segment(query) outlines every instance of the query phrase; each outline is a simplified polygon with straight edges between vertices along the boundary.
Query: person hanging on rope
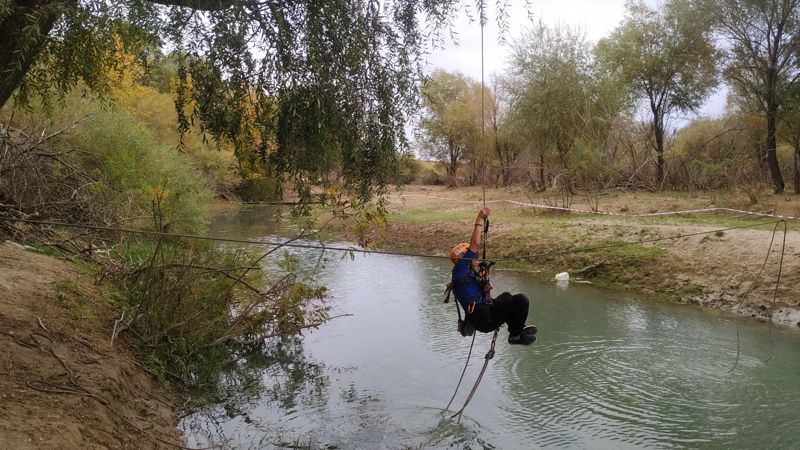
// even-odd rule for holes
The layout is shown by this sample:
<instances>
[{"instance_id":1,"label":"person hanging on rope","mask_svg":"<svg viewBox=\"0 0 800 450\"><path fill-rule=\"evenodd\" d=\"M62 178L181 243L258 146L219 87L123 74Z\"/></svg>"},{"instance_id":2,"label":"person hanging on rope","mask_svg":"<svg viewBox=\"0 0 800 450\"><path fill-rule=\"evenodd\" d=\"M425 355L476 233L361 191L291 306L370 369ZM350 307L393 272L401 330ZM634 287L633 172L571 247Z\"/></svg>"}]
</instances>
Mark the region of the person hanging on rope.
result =
<instances>
[{"instance_id":1,"label":"person hanging on rope","mask_svg":"<svg viewBox=\"0 0 800 450\"><path fill-rule=\"evenodd\" d=\"M452 272L452 290L458 302L466 313L464 322L480 332L492 332L505 323L508 327L509 335L508 340L509 344L529 345L536 341L536 326L524 326L528 316L529 300L524 294L512 294L504 292L494 299L491 296L491 285L488 279L488 267L478 263L478 253L485 220L491 212L485 207L478 212L470 242L457 244L451 251L450 257L454 265Z\"/></svg>"}]
</instances>

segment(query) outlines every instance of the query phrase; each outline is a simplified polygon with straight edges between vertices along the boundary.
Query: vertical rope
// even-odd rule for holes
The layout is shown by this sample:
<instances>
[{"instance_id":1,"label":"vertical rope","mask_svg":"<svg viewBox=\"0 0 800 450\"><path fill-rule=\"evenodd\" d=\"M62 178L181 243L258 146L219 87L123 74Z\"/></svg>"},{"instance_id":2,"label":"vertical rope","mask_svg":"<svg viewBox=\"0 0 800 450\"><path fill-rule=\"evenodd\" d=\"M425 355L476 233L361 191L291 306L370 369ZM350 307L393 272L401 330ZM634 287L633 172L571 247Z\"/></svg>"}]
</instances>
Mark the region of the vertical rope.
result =
<instances>
[{"instance_id":1,"label":"vertical rope","mask_svg":"<svg viewBox=\"0 0 800 450\"><path fill-rule=\"evenodd\" d=\"M770 326L769 331L770 335L770 354L764 362L771 360L773 350L772 333L772 315L774 311L774 305L777 299L779 285L781 277L785 247L785 243L788 226L786 220L780 220L775 223L770 241L767 247L767 252L763 264L745 292L740 296L739 301L733 312L738 315L741 307L750 293L755 289L768 262L779 226L782 222L784 226L784 233L778 272L770 314ZM725 372L730 373L737 367L741 352L740 340L739 323L737 320L736 327L736 354L734 362L731 368Z\"/></svg>"},{"instance_id":2,"label":"vertical rope","mask_svg":"<svg viewBox=\"0 0 800 450\"><path fill-rule=\"evenodd\" d=\"M459 389L464 377L467 368L470 360L472 351L474 346L475 338L478 333L474 332L468 355L465 364L458 382L454 392L450 400L447 405L442 412L448 411ZM455 300L458 302L458 299Z\"/></svg>"},{"instance_id":3,"label":"vertical rope","mask_svg":"<svg viewBox=\"0 0 800 450\"><path fill-rule=\"evenodd\" d=\"M481 31L480 35L481 39L481 87L480 91L481 99L481 139L480 143L481 165L481 182L483 202L483 208L486 208L486 168L485 125L485 97L484 56L484 30L486 21L485 16L485 11L482 9L480 23ZM483 243L483 259L486 260L486 254L488 226L488 218L484 218Z\"/></svg>"},{"instance_id":4,"label":"vertical rope","mask_svg":"<svg viewBox=\"0 0 800 450\"><path fill-rule=\"evenodd\" d=\"M483 208L486 208L486 189L485 185L486 173L485 123L485 89L484 66L484 46L485 6L482 1L480 5L481 47L481 87L480 91L481 99L481 137L480 144L481 166L481 182L483 201ZM498 329L495 329L493 335L489 352L486 354L483 366L471 390L462 407L454 414L450 418L452 419L458 417L457 421L459 424L464 411L472 399L480 383L488 365L490 359L494 358L495 350L495 345L498 334ZM455 391L448 404L445 408L443 412L448 410L457 393L464 376L472 351L476 334L473 334L473 338L468 357ZM488 230L488 218L484 218L483 241L483 259L486 260L486 245Z\"/></svg>"},{"instance_id":5,"label":"vertical rope","mask_svg":"<svg viewBox=\"0 0 800 450\"><path fill-rule=\"evenodd\" d=\"M461 409L450 417L452 419L458 417L457 423L459 424L464 411L472 399L481 381L489 362L495 355L495 346L499 329L494 329L493 335L490 348L485 357L484 363L474 385Z\"/></svg>"},{"instance_id":6,"label":"vertical rope","mask_svg":"<svg viewBox=\"0 0 800 450\"><path fill-rule=\"evenodd\" d=\"M481 97L481 150L482 170L481 180L483 199L483 207L486 208L486 194L485 181L486 169L485 146L485 91L484 68L484 32L485 20L484 13L482 10L480 23L481 29L481 89L480 93Z\"/></svg>"}]
</instances>

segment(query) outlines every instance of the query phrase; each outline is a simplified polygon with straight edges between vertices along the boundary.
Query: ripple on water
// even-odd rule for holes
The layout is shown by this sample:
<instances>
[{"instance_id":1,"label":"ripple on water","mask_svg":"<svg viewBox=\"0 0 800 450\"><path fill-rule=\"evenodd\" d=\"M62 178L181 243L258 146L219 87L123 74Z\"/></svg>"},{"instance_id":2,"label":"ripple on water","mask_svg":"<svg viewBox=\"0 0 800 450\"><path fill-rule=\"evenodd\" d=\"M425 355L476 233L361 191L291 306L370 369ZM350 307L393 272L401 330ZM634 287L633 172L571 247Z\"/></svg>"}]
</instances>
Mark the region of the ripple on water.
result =
<instances>
[{"instance_id":1,"label":"ripple on water","mask_svg":"<svg viewBox=\"0 0 800 450\"><path fill-rule=\"evenodd\" d=\"M690 350L678 343L664 343L663 339L643 337L637 340L586 338L537 347L538 358L513 358L503 384L507 383L510 396L519 403L509 410L508 417L513 426L527 426L534 422L537 428L532 430L538 443L544 446L580 446L580 435L603 438L632 445L691 444L710 442L713 437L731 432L723 427L707 426L709 422L725 423L724 411L740 406L740 398L733 402L720 395L729 378L725 373L727 360L713 344L698 342ZM706 422L705 428L695 425L699 417ZM708 356L717 351L717 358ZM756 396L747 401L759 401Z\"/></svg>"}]
</instances>

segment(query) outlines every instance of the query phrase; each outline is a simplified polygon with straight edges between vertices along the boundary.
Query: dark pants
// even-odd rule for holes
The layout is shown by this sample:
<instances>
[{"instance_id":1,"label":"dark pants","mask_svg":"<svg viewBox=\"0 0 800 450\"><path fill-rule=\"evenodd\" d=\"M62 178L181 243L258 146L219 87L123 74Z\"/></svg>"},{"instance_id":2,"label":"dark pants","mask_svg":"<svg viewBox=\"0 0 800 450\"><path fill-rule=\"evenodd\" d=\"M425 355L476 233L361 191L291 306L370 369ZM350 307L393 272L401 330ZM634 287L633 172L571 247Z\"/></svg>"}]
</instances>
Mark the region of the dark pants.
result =
<instances>
[{"instance_id":1,"label":"dark pants","mask_svg":"<svg viewBox=\"0 0 800 450\"><path fill-rule=\"evenodd\" d=\"M493 303L483 304L477 304L472 314L467 314L465 319L479 331L484 332L492 332L506 322L510 335L519 335L524 327L528 315L529 301L527 297L523 294L518 294L512 295L508 292L504 292L494 299Z\"/></svg>"}]
</instances>

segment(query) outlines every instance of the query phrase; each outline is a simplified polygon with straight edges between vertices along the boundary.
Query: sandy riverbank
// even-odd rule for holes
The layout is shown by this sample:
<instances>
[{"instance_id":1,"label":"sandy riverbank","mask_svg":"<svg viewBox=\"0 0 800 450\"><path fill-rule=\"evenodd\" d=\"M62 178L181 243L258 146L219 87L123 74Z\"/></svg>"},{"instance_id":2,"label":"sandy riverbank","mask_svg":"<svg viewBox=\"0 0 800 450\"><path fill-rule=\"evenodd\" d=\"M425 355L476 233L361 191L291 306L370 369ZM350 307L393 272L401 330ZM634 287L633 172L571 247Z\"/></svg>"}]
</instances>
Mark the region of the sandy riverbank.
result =
<instances>
[{"instance_id":1,"label":"sandy riverbank","mask_svg":"<svg viewBox=\"0 0 800 450\"><path fill-rule=\"evenodd\" d=\"M70 263L48 256L22 250L0 242L0 349L0 448L19 449L66 448L117 448L124 449L179 448L183 441L177 423L173 401L136 361L122 339L111 340L116 313L107 306L102 293L87 276Z\"/></svg>"}]
</instances>

